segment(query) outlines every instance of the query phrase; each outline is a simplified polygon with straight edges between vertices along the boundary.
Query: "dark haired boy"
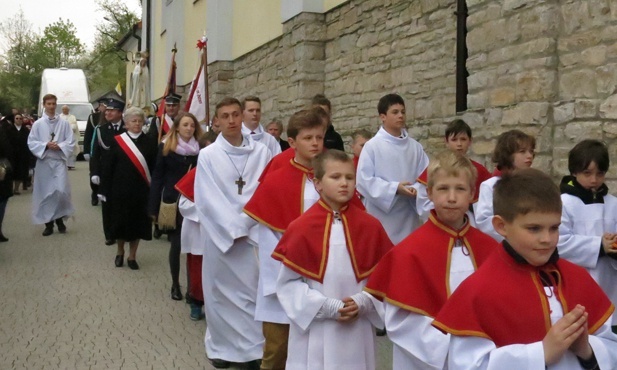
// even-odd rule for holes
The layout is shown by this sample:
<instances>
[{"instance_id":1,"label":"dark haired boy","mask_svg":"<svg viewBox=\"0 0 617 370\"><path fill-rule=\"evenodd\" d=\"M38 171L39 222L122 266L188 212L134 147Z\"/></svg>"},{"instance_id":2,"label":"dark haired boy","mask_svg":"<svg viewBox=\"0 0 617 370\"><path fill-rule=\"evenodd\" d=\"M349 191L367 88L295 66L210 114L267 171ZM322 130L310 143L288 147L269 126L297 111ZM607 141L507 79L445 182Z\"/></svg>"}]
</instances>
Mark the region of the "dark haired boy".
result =
<instances>
[{"instance_id":1,"label":"dark haired boy","mask_svg":"<svg viewBox=\"0 0 617 370\"><path fill-rule=\"evenodd\" d=\"M492 221L493 217L493 188L496 182L500 179L502 174L509 173L517 169L528 168L532 165L535 154L535 138L519 130L511 130L503 133L498 137L492 156L492 161L496 166L496 170L493 177L481 183L478 193L478 200L474 205L474 215L477 228L487 234L499 241L503 240L502 236L494 230Z\"/></svg>"},{"instance_id":2,"label":"dark haired boy","mask_svg":"<svg viewBox=\"0 0 617 370\"><path fill-rule=\"evenodd\" d=\"M248 96L243 99L242 104L243 120L242 133L245 135L251 135L252 139L263 144L268 147L273 156L281 153L281 147L275 137L265 131L260 123L262 113L261 110L261 101L259 97L255 96Z\"/></svg>"},{"instance_id":3,"label":"dark haired boy","mask_svg":"<svg viewBox=\"0 0 617 370\"><path fill-rule=\"evenodd\" d=\"M617 301L617 250L614 245L617 228L617 198L608 193L608 188L604 182L606 173L609 168L609 154L606 145L597 140L582 140L569 152L568 165L570 175L563 178L560 185L561 197L563 204L558 249L561 257L587 269L615 305ZM613 326L616 325L614 316Z\"/></svg>"},{"instance_id":4,"label":"dark haired boy","mask_svg":"<svg viewBox=\"0 0 617 370\"><path fill-rule=\"evenodd\" d=\"M444 136L446 148L461 155L466 156L469 149L472 143L472 134L471 129L467 123L460 119L458 119L448 124ZM424 222L427 220L433 207L433 203L428 199L427 190L427 169L420 176L414 186L417 190L416 205L420 219ZM474 196L472 204L478 202L479 190L481 183L491 178L490 172L481 164L475 161L470 160L476 169L477 175L473 190ZM470 220L475 226L475 219L470 211Z\"/></svg>"},{"instance_id":5,"label":"dark haired boy","mask_svg":"<svg viewBox=\"0 0 617 370\"><path fill-rule=\"evenodd\" d=\"M549 176L535 169L523 169L510 173L506 173L494 187L494 228L505 238L502 244L477 271L464 281L441 309L432 325L452 335L448 357L448 369L613 369L617 361L617 338L611 331L610 322L614 307L601 289L584 269L559 257L557 250L562 207L559 191Z\"/></svg>"},{"instance_id":6,"label":"dark haired boy","mask_svg":"<svg viewBox=\"0 0 617 370\"><path fill-rule=\"evenodd\" d=\"M357 172L357 181L358 191L363 195L367 211L381 221L391 240L396 244L402 240L420 225L416 205L416 190L411 186L428 165L428 158L420 143L409 137L406 128L406 120L405 103L402 97L396 94L389 94L382 97L378 104L378 111L382 126L374 137L366 143L360 156Z\"/></svg>"},{"instance_id":7,"label":"dark haired boy","mask_svg":"<svg viewBox=\"0 0 617 370\"><path fill-rule=\"evenodd\" d=\"M250 369L258 369L263 350L264 340L260 324L254 320L259 268L256 258L257 248L257 223L241 211L257 188L259 176L271 157L270 151L263 145L242 134L242 112L240 102L234 98L225 98L216 105L216 113L221 131L215 142L200 151L195 178L195 204L206 247L203 254L202 273L206 318L208 323L205 339L206 354L216 368L229 367L231 362L246 363Z\"/></svg>"},{"instance_id":8,"label":"dark haired boy","mask_svg":"<svg viewBox=\"0 0 617 370\"><path fill-rule=\"evenodd\" d=\"M34 123L27 141L29 149L36 158L36 162L32 202L32 219L34 224L46 224L42 236L48 236L53 233L55 221L60 233L65 233L67 229L62 219L67 219L75 212L71 200L71 189L68 174L67 162L76 144L76 139L69 123L56 114L57 98L53 93L43 96L42 102L44 109L43 115Z\"/></svg>"},{"instance_id":9,"label":"dark haired boy","mask_svg":"<svg viewBox=\"0 0 617 370\"><path fill-rule=\"evenodd\" d=\"M391 248L392 244L379 221L351 203L354 196L355 174L352 160L343 152L336 150L328 150L316 157L313 163L315 174L315 186L320 195L320 200L289 225L272 256L283 263L277 282L276 293L291 322L289 336L289 346L286 369L375 369L374 326L382 327L382 322L370 294L362 292L367 279L382 256Z\"/></svg>"}]
</instances>

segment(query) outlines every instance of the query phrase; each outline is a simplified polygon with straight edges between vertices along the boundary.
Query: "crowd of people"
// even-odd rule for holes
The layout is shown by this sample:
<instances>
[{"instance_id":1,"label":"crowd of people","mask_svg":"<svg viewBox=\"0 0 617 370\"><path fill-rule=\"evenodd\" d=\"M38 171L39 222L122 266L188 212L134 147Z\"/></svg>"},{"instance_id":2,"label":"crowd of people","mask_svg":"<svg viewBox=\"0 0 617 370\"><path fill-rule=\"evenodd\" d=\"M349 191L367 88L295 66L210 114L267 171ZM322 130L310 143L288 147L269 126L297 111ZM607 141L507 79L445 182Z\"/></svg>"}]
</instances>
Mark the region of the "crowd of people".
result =
<instances>
[{"instance_id":1,"label":"crowd of people","mask_svg":"<svg viewBox=\"0 0 617 370\"><path fill-rule=\"evenodd\" d=\"M291 115L285 131L280 120L261 125L261 100L256 96L218 101L212 123L204 127L192 114L180 111L180 95L171 94L165 98L165 117L148 119L143 110L114 99L99 102L99 109L89 117L83 155L89 162L93 207L101 203L104 244L117 246L114 266L123 267L128 242L127 267L139 271L136 254L140 241L165 236L169 239L170 299L189 301L191 320L206 319L205 351L214 368L227 368L237 363L249 369L375 369L375 329L384 329L393 344L393 369L610 369L617 365L617 319L613 316L617 295L617 198L609 194L604 180L610 164L607 145L597 140L583 139L569 152L569 172L558 187L548 175L532 167L537 139L517 129L500 134L492 156L493 172L466 156L473 141L471 127L459 119L448 124L444 133L445 151L430 159L421 144L408 135L404 99L397 94L386 94L376 105L381 126L376 134L363 129L352 133L352 157L345 153L342 140L332 124L330 100L317 94L310 106ZM33 223L45 225L43 236L67 231L63 221L73 213L67 174L76 141L68 118L56 114L56 97L44 96L45 113L22 139L16 118L13 131L0 129L0 158L16 158L20 141L36 159L33 199ZM0 242L5 240L1 227L7 199L27 178L28 171L16 164L0 182ZM180 281L180 254L186 254L188 282L184 296Z\"/></svg>"}]
</instances>

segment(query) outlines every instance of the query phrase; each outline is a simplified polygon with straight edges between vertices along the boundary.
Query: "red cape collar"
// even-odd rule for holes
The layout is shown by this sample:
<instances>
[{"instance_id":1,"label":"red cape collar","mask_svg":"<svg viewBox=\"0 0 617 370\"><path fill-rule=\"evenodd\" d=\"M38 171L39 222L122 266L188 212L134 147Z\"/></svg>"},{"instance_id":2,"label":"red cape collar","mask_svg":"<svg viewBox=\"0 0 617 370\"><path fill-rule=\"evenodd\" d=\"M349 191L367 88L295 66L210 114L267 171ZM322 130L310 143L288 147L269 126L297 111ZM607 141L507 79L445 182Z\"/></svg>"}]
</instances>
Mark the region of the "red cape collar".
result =
<instances>
[{"instance_id":1,"label":"red cape collar","mask_svg":"<svg viewBox=\"0 0 617 370\"><path fill-rule=\"evenodd\" d=\"M498 244L495 240L470 226L468 220L461 230L454 230L440 221L433 210L427 222L396 246L381 261L367 282L365 290L379 299L409 311L429 317L435 317L450 295L449 276L452 250L457 239L461 240L468 253L476 270L495 250Z\"/></svg>"},{"instance_id":2,"label":"red cape collar","mask_svg":"<svg viewBox=\"0 0 617 370\"><path fill-rule=\"evenodd\" d=\"M280 261L290 269L307 278L323 283L324 276L328 260L329 241L334 212L322 199L296 220L291 223L271 256ZM352 204L347 204L338 213L344 228L346 244L350 257L355 276L358 282L368 277L371 273L380 259L393 245L378 220L368 214L363 210Z\"/></svg>"},{"instance_id":3,"label":"red cape collar","mask_svg":"<svg viewBox=\"0 0 617 370\"><path fill-rule=\"evenodd\" d=\"M292 221L299 217L304 210L304 195L306 180L313 177L312 170L290 159L287 164L269 174L259 185L254 194L244 207L243 211L252 218L273 230L280 232L284 232Z\"/></svg>"}]
</instances>

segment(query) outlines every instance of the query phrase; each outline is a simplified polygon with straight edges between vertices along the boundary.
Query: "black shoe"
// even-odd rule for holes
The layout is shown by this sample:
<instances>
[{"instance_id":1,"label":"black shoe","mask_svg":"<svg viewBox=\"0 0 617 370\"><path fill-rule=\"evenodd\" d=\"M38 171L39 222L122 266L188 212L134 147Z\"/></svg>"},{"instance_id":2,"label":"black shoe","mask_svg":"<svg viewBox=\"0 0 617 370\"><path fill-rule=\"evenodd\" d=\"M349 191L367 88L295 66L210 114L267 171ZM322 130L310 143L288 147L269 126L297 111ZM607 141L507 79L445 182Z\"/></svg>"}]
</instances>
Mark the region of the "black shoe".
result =
<instances>
[{"instance_id":1,"label":"black shoe","mask_svg":"<svg viewBox=\"0 0 617 370\"><path fill-rule=\"evenodd\" d=\"M116 255L115 260L115 266L118 267L122 267L123 265L123 255ZM128 260L127 261L128 263Z\"/></svg>"},{"instance_id":2,"label":"black shoe","mask_svg":"<svg viewBox=\"0 0 617 370\"><path fill-rule=\"evenodd\" d=\"M42 234L44 236L48 236L52 234L53 234L53 230L54 226L53 221L45 224L46 226Z\"/></svg>"},{"instance_id":3,"label":"black shoe","mask_svg":"<svg viewBox=\"0 0 617 370\"><path fill-rule=\"evenodd\" d=\"M139 270L139 266L136 261L137 260L133 260L127 259L127 264L131 270Z\"/></svg>"},{"instance_id":4,"label":"black shoe","mask_svg":"<svg viewBox=\"0 0 617 370\"><path fill-rule=\"evenodd\" d=\"M179 286L172 286L171 291L171 297L174 301L175 300L179 301L183 299L183 294L182 296L181 290Z\"/></svg>"},{"instance_id":5,"label":"black shoe","mask_svg":"<svg viewBox=\"0 0 617 370\"><path fill-rule=\"evenodd\" d=\"M65 233L67 228L66 227L63 222L62 218L58 218L60 219L56 219L56 223L58 228L58 231L61 233Z\"/></svg>"},{"instance_id":6,"label":"black shoe","mask_svg":"<svg viewBox=\"0 0 617 370\"><path fill-rule=\"evenodd\" d=\"M217 359L209 359L209 360L214 367L218 369L225 369L230 367L231 366L231 362L225 360Z\"/></svg>"},{"instance_id":7,"label":"black shoe","mask_svg":"<svg viewBox=\"0 0 617 370\"><path fill-rule=\"evenodd\" d=\"M387 332L385 328L383 329L381 329L377 328L376 331L376 336L386 336Z\"/></svg>"},{"instance_id":8,"label":"black shoe","mask_svg":"<svg viewBox=\"0 0 617 370\"><path fill-rule=\"evenodd\" d=\"M109 239L105 241L105 245L110 246L116 243L116 240Z\"/></svg>"},{"instance_id":9,"label":"black shoe","mask_svg":"<svg viewBox=\"0 0 617 370\"><path fill-rule=\"evenodd\" d=\"M5 237L1 232L0 235L0 242L8 242L9 240L9 239Z\"/></svg>"},{"instance_id":10,"label":"black shoe","mask_svg":"<svg viewBox=\"0 0 617 370\"><path fill-rule=\"evenodd\" d=\"M159 239L162 235L162 232L157 228L155 228L153 232L153 236L155 239Z\"/></svg>"},{"instance_id":11,"label":"black shoe","mask_svg":"<svg viewBox=\"0 0 617 370\"><path fill-rule=\"evenodd\" d=\"M246 362L243 364L245 369L252 370L260 370L261 364L261 360L257 359L258 360L254 360L247 362Z\"/></svg>"},{"instance_id":12,"label":"black shoe","mask_svg":"<svg viewBox=\"0 0 617 370\"><path fill-rule=\"evenodd\" d=\"M96 198L92 198L91 201L91 205L93 206L97 206L99 202L98 197L94 197Z\"/></svg>"}]
</instances>

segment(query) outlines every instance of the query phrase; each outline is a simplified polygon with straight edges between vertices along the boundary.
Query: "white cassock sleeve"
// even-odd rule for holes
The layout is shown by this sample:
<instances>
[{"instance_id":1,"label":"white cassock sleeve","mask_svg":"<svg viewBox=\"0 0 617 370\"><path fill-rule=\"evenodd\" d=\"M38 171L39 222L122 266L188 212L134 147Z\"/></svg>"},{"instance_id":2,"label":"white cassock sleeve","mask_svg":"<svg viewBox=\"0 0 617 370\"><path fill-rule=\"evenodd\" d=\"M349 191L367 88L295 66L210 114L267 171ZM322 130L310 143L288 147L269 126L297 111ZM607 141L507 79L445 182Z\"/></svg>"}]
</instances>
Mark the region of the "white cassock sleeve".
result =
<instances>
[{"instance_id":1,"label":"white cassock sleeve","mask_svg":"<svg viewBox=\"0 0 617 370\"><path fill-rule=\"evenodd\" d=\"M573 263L588 269L594 269L598 262L600 252L602 236L598 236L574 234L575 226L574 227L575 218L573 213L574 209L570 209L565 202L562 211L561 223L559 227L559 237L558 248L560 257L562 257ZM575 216L581 217L585 217L584 212Z\"/></svg>"},{"instance_id":2,"label":"white cassock sleeve","mask_svg":"<svg viewBox=\"0 0 617 370\"><path fill-rule=\"evenodd\" d=\"M430 211L435 207L433 203L428 197L427 188L423 183L417 182L412 186L417 190L416 201L416 209L419 216L421 222L424 223L427 221L430 215Z\"/></svg>"},{"instance_id":3,"label":"white cassock sleeve","mask_svg":"<svg viewBox=\"0 0 617 370\"><path fill-rule=\"evenodd\" d=\"M63 122L59 122L56 124L60 125L60 138L57 142L64 156L67 160L72 154L74 150L76 144L76 140L73 134L72 128L69 123L65 121Z\"/></svg>"},{"instance_id":4,"label":"white cassock sleeve","mask_svg":"<svg viewBox=\"0 0 617 370\"><path fill-rule=\"evenodd\" d=\"M184 196L182 194L179 199L178 206L181 215L185 218L191 221L195 222L199 222L198 213L194 203Z\"/></svg>"},{"instance_id":5,"label":"white cassock sleeve","mask_svg":"<svg viewBox=\"0 0 617 370\"><path fill-rule=\"evenodd\" d=\"M271 256L280 239L282 234L271 229L264 225L260 224L258 225L259 243L260 273L260 279L262 279L263 295L268 296L276 293L277 281L282 264Z\"/></svg>"},{"instance_id":6,"label":"white cassock sleeve","mask_svg":"<svg viewBox=\"0 0 617 370\"><path fill-rule=\"evenodd\" d=\"M542 342L536 342L526 345L522 344L510 345L497 348L493 342L487 339L476 337L467 337L451 336L448 360L449 369L509 370L536 369L540 370L545 369L544 352ZM614 369L617 362L617 337L612 333L610 325L611 318L594 334L589 336L589 341L601 369ZM556 369L562 369L566 370L580 368L578 361L574 355L564 356L559 362L548 367L549 370Z\"/></svg>"},{"instance_id":7,"label":"white cassock sleeve","mask_svg":"<svg viewBox=\"0 0 617 370\"><path fill-rule=\"evenodd\" d=\"M395 306L389 303L385 303L385 320L388 337L395 345L394 363L395 368L406 369L443 369L448 351L450 336L443 333L431 325L433 319L429 317L414 313Z\"/></svg>"},{"instance_id":8,"label":"white cassock sleeve","mask_svg":"<svg viewBox=\"0 0 617 370\"><path fill-rule=\"evenodd\" d=\"M37 121L33 126L31 132L28 137L28 146L33 155L40 159L44 158L47 152L46 149L47 144L50 140L49 139L49 133L47 128L43 127L44 123L43 121Z\"/></svg>"},{"instance_id":9,"label":"white cassock sleeve","mask_svg":"<svg viewBox=\"0 0 617 370\"><path fill-rule=\"evenodd\" d=\"M475 205L474 210L476 225L478 229L492 237L500 243L504 238L495 231L492 223L492 219L494 215L493 210L493 186L495 182L490 179L480 184L479 199Z\"/></svg>"},{"instance_id":10,"label":"white cassock sleeve","mask_svg":"<svg viewBox=\"0 0 617 370\"><path fill-rule=\"evenodd\" d=\"M357 187L359 192L373 204L386 213L390 211L394 203L399 182L397 181L388 181L375 175L375 166L374 153L372 153L371 148L365 148L360 155L357 171Z\"/></svg>"},{"instance_id":11,"label":"white cassock sleeve","mask_svg":"<svg viewBox=\"0 0 617 370\"><path fill-rule=\"evenodd\" d=\"M309 326L313 321L322 306L328 298L317 290L311 288L306 282L303 277L284 266L281 267L277 281L277 295L280 303L291 321L293 322L305 332Z\"/></svg>"},{"instance_id":12,"label":"white cassock sleeve","mask_svg":"<svg viewBox=\"0 0 617 370\"><path fill-rule=\"evenodd\" d=\"M195 203L199 213L200 223L212 241L221 252L226 253L233 245L235 240L240 238L249 236L250 228L256 225L255 221L241 211L239 213L235 211L237 207L230 202L227 196L213 177L217 172L211 159L202 154L203 149L198 158L198 166L196 171L195 188Z\"/></svg>"}]
</instances>

